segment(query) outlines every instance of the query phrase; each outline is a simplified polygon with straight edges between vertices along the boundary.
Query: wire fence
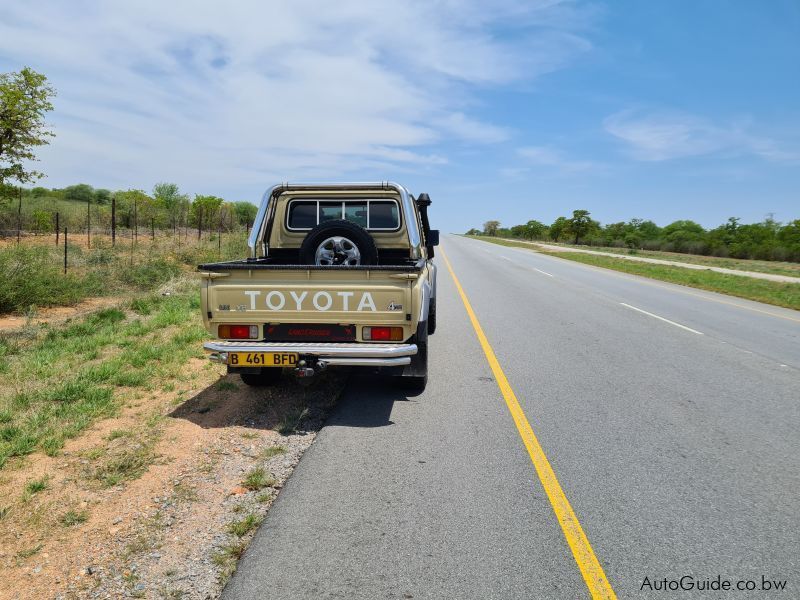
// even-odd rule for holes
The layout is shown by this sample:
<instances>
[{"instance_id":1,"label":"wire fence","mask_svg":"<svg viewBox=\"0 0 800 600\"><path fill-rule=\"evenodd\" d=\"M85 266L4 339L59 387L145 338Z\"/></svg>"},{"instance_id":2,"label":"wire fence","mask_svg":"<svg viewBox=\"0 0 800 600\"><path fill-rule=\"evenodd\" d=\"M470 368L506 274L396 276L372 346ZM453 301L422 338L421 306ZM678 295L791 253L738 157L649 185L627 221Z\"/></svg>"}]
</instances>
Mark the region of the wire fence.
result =
<instances>
[{"instance_id":1,"label":"wire fence","mask_svg":"<svg viewBox=\"0 0 800 600\"><path fill-rule=\"evenodd\" d=\"M74 230L67 227L45 234L38 231L0 230L0 249L47 248L52 260L63 261L63 273L77 266L86 267L87 252L99 252L110 251L117 256L130 254L130 261L133 265L135 253L140 259L149 260L165 253L204 257L213 260L214 256L221 257L232 252L239 252L242 256L246 256L246 242L250 228L239 228L233 231L215 230L210 231L186 227L171 229L159 229L152 227L139 229L97 227Z\"/></svg>"},{"instance_id":2,"label":"wire fence","mask_svg":"<svg viewBox=\"0 0 800 600\"><path fill-rule=\"evenodd\" d=\"M247 221L237 214L231 206L225 205L208 209L202 205L187 207L172 212L135 202L118 202L115 195L108 204L86 202L83 206L76 202L69 206L44 206L23 202L21 195L18 201L10 202L0 200L0 238L19 237L28 234L53 234L67 226L70 231L79 232L110 230L113 237L115 229L128 228L138 233L158 231L170 232L177 237L178 230L195 230L199 239L206 233L242 231Z\"/></svg>"}]
</instances>

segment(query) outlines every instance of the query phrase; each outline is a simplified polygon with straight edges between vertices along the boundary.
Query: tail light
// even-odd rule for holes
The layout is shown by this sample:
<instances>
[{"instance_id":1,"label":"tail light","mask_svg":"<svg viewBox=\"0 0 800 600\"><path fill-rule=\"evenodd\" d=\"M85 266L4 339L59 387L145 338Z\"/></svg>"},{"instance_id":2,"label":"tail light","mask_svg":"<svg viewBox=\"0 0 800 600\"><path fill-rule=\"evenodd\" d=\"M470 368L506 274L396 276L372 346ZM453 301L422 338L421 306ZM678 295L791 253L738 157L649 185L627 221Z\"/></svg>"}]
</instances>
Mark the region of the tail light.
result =
<instances>
[{"instance_id":1,"label":"tail light","mask_svg":"<svg viewBox=\"0 0 800 600\"><path fill-rule=\"evenodd\" d=\"M218 328L218 337L225 339L258 339L258 325L237 325L221 324Z\"/></svg>"},{"instance_id":2,"label":"tail light","mask_svg":"<svg viewBox=\"0 0 800 600\"><path fill-rule=\"evenodd\" d=\"M364 340L377 341L402 341L404 336L403 329L402 327L364 327L362 331L362 336Z\"/></svg>"}]
</instances>

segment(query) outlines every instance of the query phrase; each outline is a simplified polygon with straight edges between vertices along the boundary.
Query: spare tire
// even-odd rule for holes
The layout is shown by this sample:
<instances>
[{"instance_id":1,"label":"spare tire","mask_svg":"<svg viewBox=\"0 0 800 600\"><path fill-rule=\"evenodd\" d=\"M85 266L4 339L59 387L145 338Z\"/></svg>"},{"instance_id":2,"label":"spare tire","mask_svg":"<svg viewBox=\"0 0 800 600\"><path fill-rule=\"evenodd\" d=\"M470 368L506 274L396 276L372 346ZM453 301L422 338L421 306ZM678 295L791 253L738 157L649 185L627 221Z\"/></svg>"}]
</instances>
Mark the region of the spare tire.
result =
<instances>
[{"instance_id":1,"label":"spare tire","mask_svg":"<svg viewBox=\"0 0 800 600\"><path fill-rule=\"evenodd\" d=\"M373 265L377 263L377 249L373 237L361 226L346 220L331 220L316 226L307 235L300 246L300 259L302 264L328 266L342 266Z\"/></svg>"}]
</instances>

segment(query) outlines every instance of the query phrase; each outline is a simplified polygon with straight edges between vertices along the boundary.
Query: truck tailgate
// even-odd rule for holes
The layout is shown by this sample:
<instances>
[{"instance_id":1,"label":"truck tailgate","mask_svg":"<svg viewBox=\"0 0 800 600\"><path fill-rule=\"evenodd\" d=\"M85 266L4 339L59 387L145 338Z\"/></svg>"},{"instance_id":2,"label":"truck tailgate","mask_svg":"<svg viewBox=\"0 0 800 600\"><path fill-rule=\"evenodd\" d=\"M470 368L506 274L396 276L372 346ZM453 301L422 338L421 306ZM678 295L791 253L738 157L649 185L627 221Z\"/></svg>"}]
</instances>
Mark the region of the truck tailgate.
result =
<instances>
[{"instance_id":1,"label":"truck tailgate","mask_svg":"<svg viewBox=\"0 0 800 600\"><path fill-rule=\"evenodd\" d=\"M207 319L222 323L238 321L272 323L317 323L405 325L419 307L412 306L412 288L417 281L417 274L404 271L336 270L261 270L234 270L221 273L202 273L206 280L204 288Z\"/></svg>"}]
</instances>

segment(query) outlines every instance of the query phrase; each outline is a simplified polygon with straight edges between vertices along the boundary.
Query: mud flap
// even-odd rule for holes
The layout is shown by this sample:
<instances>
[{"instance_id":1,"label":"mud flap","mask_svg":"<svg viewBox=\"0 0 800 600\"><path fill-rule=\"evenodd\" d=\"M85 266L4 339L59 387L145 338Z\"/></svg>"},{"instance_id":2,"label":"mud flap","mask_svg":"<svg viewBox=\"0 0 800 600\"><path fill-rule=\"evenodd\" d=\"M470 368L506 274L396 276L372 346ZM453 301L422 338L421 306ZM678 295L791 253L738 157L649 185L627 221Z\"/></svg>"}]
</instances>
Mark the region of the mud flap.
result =
<instances>
[{"instance_id":1,"label":"mud flap","mask_svg":"<svg viewBox=\"0 0 800 600\"><path fill-rule=\"evenodd\" d=\"M403 368L402 377L423 377L427 376L428 368L427 351L428 325L427 320L419 322L414 340L418 347L418 352L411 357L411 363Z\"/></svg>"}]
</instances>

